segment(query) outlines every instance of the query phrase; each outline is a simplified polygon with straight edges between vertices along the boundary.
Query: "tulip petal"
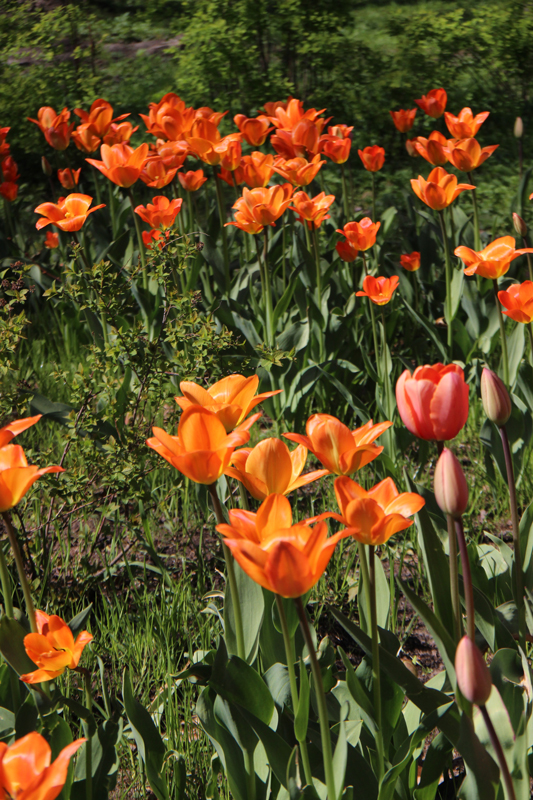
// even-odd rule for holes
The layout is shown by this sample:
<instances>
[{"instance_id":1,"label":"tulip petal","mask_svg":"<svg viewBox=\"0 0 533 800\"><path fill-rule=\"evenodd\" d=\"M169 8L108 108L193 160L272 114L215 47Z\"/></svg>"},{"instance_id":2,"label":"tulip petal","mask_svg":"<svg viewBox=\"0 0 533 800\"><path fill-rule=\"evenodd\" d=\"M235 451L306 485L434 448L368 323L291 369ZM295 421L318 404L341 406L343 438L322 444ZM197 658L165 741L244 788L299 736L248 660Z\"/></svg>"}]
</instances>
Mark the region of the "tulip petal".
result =
<instances>
[{"instance_id":1,"label":"tulip petal","mask_svg":"<svg viewBox=\"0 0 533 800\"><path fill-rule=\"evenodd\" d=\"M41 419L42 415L38 413L38 415L17 420L12 422L0 429L0 448L9 443L11 439L35 424Z\"/></svg>"},{"instance_id":2,"label":"tulip petal","mask_svg":"<svg viewBox=\"0 0 533 800\"><path fill-rule=\"evenodd\" d=\"M306 593L316 582L319 576L315 579L311 572L308 559L291 543L284 541L278 541L270 551L265 567L265 574L274 592L286 598L296 598Z\"/></svg>"},{"instance_id":3,"label":"tulip petal","mask_svg":"<svg viewBox=\"0 0 533 800\"><path fill-rule=\"evenodd\" d=\"M468 401L469 389L463 378L456 373L448 373L443 377L435 390L432 398L429 403L429 413L435 438L439 441L453 439L466 423L469 408Z\"/></svg>"}]
</instances>

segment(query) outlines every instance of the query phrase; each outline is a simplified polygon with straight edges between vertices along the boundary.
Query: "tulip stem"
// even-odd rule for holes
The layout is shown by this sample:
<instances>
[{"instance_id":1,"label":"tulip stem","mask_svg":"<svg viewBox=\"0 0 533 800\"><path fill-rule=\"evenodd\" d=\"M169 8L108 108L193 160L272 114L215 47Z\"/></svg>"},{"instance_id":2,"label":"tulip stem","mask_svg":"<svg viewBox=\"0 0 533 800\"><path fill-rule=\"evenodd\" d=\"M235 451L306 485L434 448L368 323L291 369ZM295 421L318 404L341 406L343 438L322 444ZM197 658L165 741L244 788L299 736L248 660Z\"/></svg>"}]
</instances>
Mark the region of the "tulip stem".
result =
<instances>
[{"instance_id":1,"label":"tulip stem","mask_svg":"<svg viewBox=\"0 0 533 800\"><path fill-rule=\"evenodd\" d=\"M392 420L394 410L392 407L391 384L391 376L387 368L388 364L387 352L388 350L387 343L385 314L382 307L382 355L383 377L385 384L387 411L387 419Z\"/></svg>"},{"instance_id":2,"label":"tulip stem","mask_svg":"<svg viewBox=\"0 0 533 800\"><path fill-rule=\"evenodd\" d=\"M264 280L263 285L263 295L266 317L266 338L268 347L272 347L274 343L273 338L273 316L272 293L269 269L268 266L268 227L264 227L264 239L263 256L262 260Z\"/></svg>"},{"instance_id":3,"label":"tulip stem","mask_svg":"<svg viewBox=\"0 0 533 800\"><path fill-rule=\"evenodd\" d=\"M237 654L241 659L245 660L245 654L243 626L241 609L235 574L233 557L230 550L223 540L222 543L225 558L228 580L232 601L234 616L236 641L237 645ZM218 524L223 524L226 522L217 492L216 487L216 483L208 484L208 488Z\"/></svg>"},{"instance_id":4,"label":"tulip stem","mask_svg":"<svg viewBox=\"0 0 533 800\"><path fill-rule=\"evenodd\" d=\"M452 271L450 251L444 216L444 210L439 210L439 217L443 242L445 253L445 272L446 288L445 311L445 317L447 324L447 346L451 349L453 342L451 297L451 287Z\"/></svg>"},{"instance_id":5,"label":"tulip stem","mask_svg":"<svg viewBox=\"0 0 533 800\"><path fill-rule=\"evenodd\" d=\"M369 560L368 581L370 605L372 650L373 689L374 701L374 708L377 728L376 735L376 742L378 762L378 786L381 786L384 773L384 748L382 724L381 686L380 673L379 636L377 621L376 595L375 550L374 545L368 545ZM361 561L366 561L365 546L361 554Z\"/></svg>"},{"instance_id":6,"label":"tulip stem","mask_svg":"<svg viewBox=\"0 0 533 800\"><path fill-rule=\"evenodd\" d=\"M38 633L38 628L36 620L35 610L28 581L25 572L21 554L16 534L12 524L9 512L5 510L2 515L15 561L24 596L27 614L29 620L32 633Z\"/></svg>"},{"instance_id":7,"label":"tulip stem","mask_svg":"<svg viewBox=\"0 0 533 800\"><path fill-rule=\"evenodd\" d=\"M343 197L343 212L344 210L345 221L349 221L349 202L347 185L345 171L345 166L344 162L341 166L342 185Z\"/></svg>"},{"instance_id":8,"label":"tulip stem","mask_svg":"<svg viewBox=\"0 0 533 800\"><path fill-rule=\"evenodd\" d=\"M101 192L99 184L97 177L100 172L91 164L92 175L95 188L97 203L98 205L101 204Z\"/></svg>"},{"instance_id":9,"label":"tulip stem","mask_svg":"<svg viewBox=\"0 0 533 800\"><path fill-rule=\"evenodd\" d=\"M526 327L528 332L530 343L530 362L533 367L533 322L528 324L526 322Z\"/></svg>"},{"instance_id":10,"label":"tulip stem","mask_svg":"<svg viewBox=\"0 0 533 800\"><path fill-rule=\"evenodd\" d=\"M481 705L480 710L488 732L491 743L496 755L507 794L507 800L516 800L516 797L512 780L504 753L502 747L487 710L486 705Z\"/></svg>"},{"instance_id":11,"label":"tulip stem","mask_svg":"<svg viewBox=\"0 0 533 800\"><path fill-rule=\"evenodd\" d=\"M320 260L320 256L318 238L318 233L316 229L313 224L312 237L313 241L316 269L316 278L317 286L318 302L319 308L321 308L322 294L322 280Z\"/></svg>"},{"instance_id":12,"label":"tulip stem","mask_svg":"<svg viewBox=\"0 0 533 800\"><path fill-rule=\"evenodd\" d=\"M498 284L497 279L493 279L492 282L496 306L498 310L500 329L502 352L504 378L504 382L508 388L509 386L509 367L507 346L503 315L498 296Z\"/></svg>"},{"instance_id":13,"label":"tulip stem","mask_svg":"<svg viewBox=\"0 0 533 800\"><path fill-rule=\"evenodd\" d=\"M290 635L285 612L281 596L276 594L275 598L283 636L286 655L290 687L294 717L298 714L299 700L295 670L295 656L294 643L293 639ZM306 738L299 740L306 783L313 787L313 781L307 746Z\"/></svg>"},{"instance_id":14,"label":"tulip stem","mask_svg":"<svg viewBox=\"0 0 533 800\"><path fill-rule=\"evenodd\" d=\"M111 220L111 227L112 237L114 241L116 234L116 219L114 197L114 184L110 181L108 181L109 206L110 210ZM98 196L98 203L100 202L100 198ZM95 180L96 182L96 175Z\"/></svg>"},{"instance_id":15,"label":"tulip stem","mask_svg":"<svg viewBox=\"0 0 533 800\"><path fill-rule=\"evenodd\" d=\"M380 383L381 381L380 356L378 343L377 330L374 307L372 300L368 298L370 310L372 328L376 363L376 369L378 380Z\"/></svg>"},{"instance_id":16,"label":"tulip stem","mask_svg":"<svg viewBox=\"0 0 533 800\"><path fill-rule=\"evenodd\" d=\"M286 285L286 222L283 217L281 224L282 224L282 282L283 292L285 291Z\"/></svg>"},{"instance_id":17,"label":"tulip stem","mask_svg":"<svg viewBox=\"0 0 533 800\"><path fill-rule=\"evenodd\" d=\"M455 530L459 547L462 568L464 592L466 611L466 627L467 633L472 642L475 643L475 616L473 586L472 581L470 565L464 531L462 516L458 519L454 520Z\"/></svg>"},{"instance_id":18,"label":"tulip stem","mask_svg":"<svg viewBox=\"0 0 533 800\"><path fill-rule=\"evenodd\" d=\"M142 269L142 281L143 289L147 291L148 285L148 277L146 271L144 245L138 216L134 210L134 202L132 188L126 190L129 197L137 237Z\"/></svg>"},{"instance_id":19,"label":"tulip stem","mask_svg":"<svg viewBox=\"0 0 533 800\"><path fill-rule=\"evenodd\" d=\"M229 257L227 235L225 224L224 206L223 201L222 188L217 168L214 165L213 169L215 178L216 194L218 211L222 235L223 252L224 262L225 278L226 292L229 292L231 281L229 267Z\"/></svg>"},{"instance_id":20,"label":"tulip stem","mask_svg":"<svg viewBox=\"0 0 533 800\"><path fill-rule=\"evenodd\" d=\"M92 800L92 740L88 724L86 724L86 733L87 737L86 744L86 800ZM85 669L83 671L85 685L86 703L86 707L90 713L92 710L92 700L91 677L89 670Z\"/></svg>"},{"instance_id":21,"label":"tulip stem","mask_svg":"<svg viewBox=\"0 0 533 800\"><path fill-rule=\"evenodd\" d=\"M461 637L462 630L461 617L461 609L458 580L458 568L456 531L453 517L447 514L447 525L449 548L449 569L450 587L454 632L456 644Z\"/></svg>"},{"instance_id":22,"label":"tulip stem","mask_svg":"<svg viewBox=\"0 0 533 800\"><path fill-rule=\"evenodd\" d=\"M11 583L6 561L2 546L0 546L0 580L2 588L4 611L4 615L13 620L14 616L11 587Z\"/></svg>"},{"instance_id":23,"label":"tulip stem","mask_svg":"<svg viewBox=\"0 0 533 800\"><path fill-rule=\"evenodd\" d=\"M478 253L481 249L481 242L479 224L479 217L477 199L477 187L471 193L473 203L474 223L474 250ZM472 173L468 171L467 175L470 183L473 185Z\"/></svg>"},{"instance_id":24,"label":"tulip stem","mask_svg":"<svg viewBox=\"0 0 533 800\"><path fill-rule=\"evenodd\" d=\"M372 221L375 223L377 219L376 214L376 198L375 177L375 173L371 171L372 185Z\"/></svg>"},{"instance_id":25,"label":"tulip stem","mask_svg":"<svg viewBox=\"0 0 533 800\"><path fill-rule=\"evenodd\" d=\"M317 659L315 648L301 596L294 600L304 639L309 655L318 710L326 785L328 800L338 800L335 788L335 781L329 721L326 701L320 666Z\"/></svg>"},{"instance_id":26,"label":"tulip stem","mask_svg":"<svg viewBox=\"0 0 533 800\"><path fill-rule=\"evenodd\" d=\"M522 559L520 546L519 523L513 462L509 444L509 440L505 426L499 428L503 448L507 474L511 513L514 557L515 600L518 612L519 634L519 641L525 652L525 615Z\"/></svg>"}]
</instances>

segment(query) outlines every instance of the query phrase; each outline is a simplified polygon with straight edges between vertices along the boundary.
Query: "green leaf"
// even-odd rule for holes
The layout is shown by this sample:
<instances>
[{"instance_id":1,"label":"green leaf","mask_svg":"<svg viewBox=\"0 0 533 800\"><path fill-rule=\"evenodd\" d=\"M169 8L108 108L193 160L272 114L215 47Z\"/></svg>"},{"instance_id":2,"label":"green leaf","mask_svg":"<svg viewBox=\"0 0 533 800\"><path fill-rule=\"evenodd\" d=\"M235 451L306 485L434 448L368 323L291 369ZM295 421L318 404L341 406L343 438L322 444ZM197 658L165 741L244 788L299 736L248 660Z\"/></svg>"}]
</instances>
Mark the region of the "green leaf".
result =
<instances>
[{"instance_id":1,"label":"green leaf","mask_svg":"<svg viewBox=\"0 0 533 800\"><path fill-rule=\"evenodd\" d=\"M464 277L464 272L462 268L452 268L451 293L451 321L453 321L457 313L458 308L461 301Z\"/></svg>"},{"instance_id":2,"label":"green leaf","mask_svg":"<svg viewBox=\"0 0 533 800\"><path fill-rule=\"evenodd\" d=\"M201 693L196 704L196 711L204 729L214 745L220 758L224 765L229 787L236 800L248 800L248 791L244 761L243 752L239 744L229 731L217 720L214 709L216 694L209 688L204 688Z\"/></svg>"},{"instance_id":3,"label":"green leaf","mask_svg":"<svg viewBox=\"0 0 533 800\"><path fill-rule=\"evenodd\" d=\"M440 731L431 742L424 758L420 780L417 787L413 793L414 800L434 800L439 782L444 771L448 768L453 752L453 746Z\"/></svg>"},{"instance_id":4,"label":"green leaf","mask_svg":"<svg viewBox=\"0 0 533 800\"><path fill-rule=\"evenodd\" d=\"M341 720L339 727L339 733L333 757L333 771L337 796L341 800L342 795L345 782L348 752L348 745L346 737L346 725L344 720Z\"/></svg>"},{"instance_id":5,"label":"green leaf","mask_svg":"<svg viewBox=\"0 0 533 800\"><path fill-rule=\"evenodd\" d=\"M533 500L526 508L523 513L521 518L519 527L520 547L523 567L524 581L525 586L529 587L533 586Z\"/></svg>"},{"instance_id":6,"label":"green leaf","mask_svg":"<svg viewBox=\"0 0 533 800\"><path fill-rule=\"evenodd\" d=\"M437 331L431 321L421 314L415 311L407 302L405 298L401 297L402 301L413 318L418 324L418 325L424 329L443 357L444 361L447 361L448 356L447 355L446 349L440 339Z\"/></svg>"},{"instance_id":7,"label":"green leaf","mask_svg":"<svg viewBox=\"0 0 533 800\"><path fill-rule=\"evenodd\" d=\"M270 723L274 710L274 701L266 684L259 674L243 660L234 655L230 656L226 662L217 652L217 657L209 683L213 691L230 703L244 707L267 725Z\"/></svg>"},{"instance_id":8,"label":"green leaf","mask_svg":"<svg viewBox=\"0 0 533 800\"><path fill-rule=\"evenodd\" d=\"M30 411L31 415L42 414L44 418L47 418L64 425L68 424L69 420L69 416L71 412L76 410L73 406L63 403L53 402L47 398L39 394L34 394L30 403Z\"/></svg>"},{"instance_id":9,"label":"green leaf","mask_svg":"<svg viewBox=\"0 0 533 800\"><path fill-rule=\"evenodd\" d=\"M374 552L374 559L376 582L376 601L377 623L379 627L386 629L387 627L390 608L390 591L389 584L386 577L381 560L378 555ZM367 591L363 585L362 575L360 578L358 596L358 606L361 622L361 627L366 631L370 632L370 609L368 605ZM364 551L368 550L365 546Z\"/></svg>"},{"instance_id":10,"label":"green leaf","mask_svg":"<svg viewBox=\"0 0 533 800\"><path fill-rule=\"evenodd\" d=\"M342 648L338 646L338 650L346 670L346 683L351 695L359 707L362 716L365 723L374 736L376 734L377 728L373 706L362 683L359 679L349 660L348 656Z\"/></svg>"},{"instance_id":11,"label":"green leaf","mask_svg":"<svg viewBox=\"0 0 533 800\"><path fill-rule=\"evenodd\" d=\"M511 335L507 336L507 340L509 367L509 385L513 386L515 382L518 370L523 356L525 345L525 325L521 323L517 323Z\"/></svg>"},{"instance_id":12,"label":"green leaf","mask_svg":"<svg viewBox=\"0 0 533 800\"><path fill-rule=\"evenodd\" d=\"M467 768L467 774L461 786L461 798L468 800L495 800L497 788L499 784L499 769L476 734L472 722L467 714L462 713L460 720L460 738L453 744L464 758Z\"/></svg>"},{"instance_id":13,"label":"green leaf","mask_svg":"<svg viewBox=\"0 0 533 800\"><path fill-rule=\"evenodd\" d=\"M240 604L243 628L245 655L248 662L254 662L259 644L259 635L263 619L264 603L262 588L243 571L238 564L234 563L235 575ZM237 653L233 604L229 583L227 581L225 589L224 611L225 633L226 645L230 653Z\"/></svg>"},{"instance_id":14,"label":"green leaf","mask_svg":"<svg viewBox=\"0 0 533 800\"><path fill-rule=\"evenodd\" d=\"M7 662L19 676L34 671L36 666L27 655L24 646L24 638L27 632L18 622L4 615L0 621L0 651Z\"/></svg>"},{"instance_id":15,"label":"green leaf","mask_svg":"<svg viewBox=\"0 0 533 800\"><path fill-rule=\"evenodd\" d=\"M128 669L124 669L123 678L123 698L125 710L141 757L145 765L147 778L152 789L158 800L169 800L168 787L162 773L162 769L166 753L166 749L158 730L147 710L134 698Z\"/></svg>"},{"instance_id":16,"label":"green leaf","mask_svg":"<svg viewBox=\"0 0 533 800\"><path fill-rule=\"evenodd\" d=\"M87 607L77 614L68 624L73 636L76 638L78 633L82 631L92 609L93 604L91 603Z\"/></svg>"},{"instance_id":17,"label":"green leaf","mask_svg":"<svg viewBox=\"0 0 533 800\"><path fill-rule=\"evenodd\" d=\"M300 668L299 672L300 678L300 689L298 703L298 709L294 721L294 731L296 739L300 742L305 741L308 727L310 692L309 679L306 667L301 658L300 661Z\"/></svg>"},{"instance_id":18,"label":"green leaf","mask_svg":"<svg viewBox=\"0 0 533 800\"><path fill-rule=\"evenodd\" d=\"M273 312L273 330L275 331L279 320L287 310L293 295L296 285L296 283L299 278L299 274L296 270L291 277L289 283L277 304Z\"/></svg>"}]
</instances>

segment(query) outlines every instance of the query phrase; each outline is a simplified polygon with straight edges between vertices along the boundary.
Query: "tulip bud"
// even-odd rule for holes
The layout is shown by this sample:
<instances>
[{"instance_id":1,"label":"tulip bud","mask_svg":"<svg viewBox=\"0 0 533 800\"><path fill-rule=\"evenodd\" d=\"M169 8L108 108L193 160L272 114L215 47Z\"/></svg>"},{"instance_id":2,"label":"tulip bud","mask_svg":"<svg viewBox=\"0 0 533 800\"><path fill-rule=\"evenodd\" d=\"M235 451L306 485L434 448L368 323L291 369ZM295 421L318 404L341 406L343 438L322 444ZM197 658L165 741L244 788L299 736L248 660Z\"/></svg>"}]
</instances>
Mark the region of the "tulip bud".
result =
<instances>
[{"instance_id":1,"label":"tulip bud","mask_svg":"<svg viewBox=\"0 0 533 800\"><path fill-rule=\"evenodd\" d=\"M524 237L527 235L528 229L527 225L523 219L523 218L519 216L516 212L513 212L513 222L516 233Z\"/></svg>"},{"instance_id":2,"label":"tulip bud","mask_svg":"<svg viewBox=\"0 0 533 800\"><path fill-rule=\"evenodd\" d=\"M492 683L491 675L486 663L477 645L467 636L463 636L456 649L455 666L458 686L464 697L470 702L479 706L485 705L491 693Z\"/></svg>"},{"instance_id":3,"label":"tulip bud","mask_svg":"<svg viewBox=\"0 0 533 800\"><path fill-rule=\"evenodd\" d=\"M524 129L523 122L521 117L517 117L515 121L514 128L514 134L515 138L519 139L522 138Z\"/></svg>"},{"instance_id":4,"label":"tulip bud","mask_svg":"<svg viewBox=\"0 0 533 800\"><path fill-rule=\"evenodd\" d=\"M437 462L434 475L434 489L436 501L443 513L457 519L461 517L468 505L468 486L464 473L456 456L449 449L444 448Z\"/></svg>"},{"instance_id":5,"label":"tulip bud","mask_svg":"<svg viewBox=\"0 0 533 800\"><path fill-rule=\"evenodd\" d=\"M482 372L481 381L481 393L483 406L485 413L489 420L496 424L500 428L506 424L512 412L512 406L509 394L502 380L493 372L485 367Z\"/></svg>"},{"instance_id":6,"label":"tulip bud","mask_svg":"<svg viewBox=\"0 0 533 800\"><path fill-rule=\"evenodd\" d=\"M52 168L48 160L45 156L42 156L41 161L42 170L44 174L48 177L52 177Z\"/></svg>"}]
</instances>

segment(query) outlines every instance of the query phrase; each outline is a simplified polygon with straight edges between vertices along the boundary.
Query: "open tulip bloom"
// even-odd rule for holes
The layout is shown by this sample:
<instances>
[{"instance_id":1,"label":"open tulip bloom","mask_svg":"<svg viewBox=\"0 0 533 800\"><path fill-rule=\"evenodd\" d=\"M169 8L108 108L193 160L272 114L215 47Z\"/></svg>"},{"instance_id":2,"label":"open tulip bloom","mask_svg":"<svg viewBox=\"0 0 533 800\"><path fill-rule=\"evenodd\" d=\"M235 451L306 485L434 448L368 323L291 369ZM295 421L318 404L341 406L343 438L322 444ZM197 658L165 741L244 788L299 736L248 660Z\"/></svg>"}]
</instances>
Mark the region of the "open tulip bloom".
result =
<instances>
[{"instance_id":1,"label":"open tulip bloom","mask_svg":"<svg viewBox=\"0 0 533 800\"><path fill-rule=\"evenodd\" d=\"M484 121L486 120L490 112L482 112L474 116L470 108L466 107L460 111L459 116L455 116L449 112L445 112L444 116L447 127L452 137L456 139L462 139L475 137Z\"/></svg>"},{"instance_id":2,"label":"open tulip bloom","mask_svg":"<svg viewBox=\"0 0 533 800\"><path fill-rule=\"evenodd\" d=\"M226 223L226 225L234 225L249 233L255 234L261 232L265 226L274 226L276 221L285 211L289 207L293 192L293 187L287 182L286 184L264 188L248 189L244 187L242 197L237 199L233 206L235 210L235 222Z\"/></svg>"},{"instance_id":3,"label":"open tulip bloom","mask_svg":"<svg viewBox=\"0 0 533 800\"><path fill-rule=\"evenodd\" d=\"M505 291L499 291L498 294L499 301L506 310L502 312L515 321L522 323L531 323L533 320L533 281L527 280L520 284L513 284Z\"/></svg>"},{"instance_id":4,"label":"open tulip bloom","mask_svg":"<svg viewBox=\"0 0 533 800\"><path fill-rule=\"evenodd\" d=\"M122 143L111 146L103 144L100 151L102 160L85 159L111 181L122 188L130 188L139 178L148 156L148 145L145 143L134 149L127 144Z\"/></svg>"},{"instance_id":5,"label":"open tulip bloom","mask_svg":"<svg viewBox=\"0 0 533 800\"><path fill-rule=\"evenodd\" d=\"M69 232L75 232L80 230L84 224L89 214L101 208L105 207L105 204L100 204L89 209L94 198L83 194L74 193L64 197L59 198L57 204L49 202L41 204L35 209L35 213L42 215L35 225L38 231L47 225L52 224L64 231Z\"/></svg>"},{"instance_id":6,"label":"open tulip bloom","mask_svg":"<svg viewBox=\"0 0 533 800\"><path fill-rule=\"evenodd\" d=\"M64 468L57 466L51 466L40 468L34 465L28 465L23 449L20 445L6 444L0 447L0 512L5 512L17 505L34 483L44 474L63 472Z\"/></svg>"},{"instance_id":7,"label":"open tulip bloom","mask_svg":"<svg viewBox=\"0 0 533 800\"><path fill-rule=\"evenodd\" d=\"M475 138L466 138L458 140L448 140L448 160L459 170L468 173L482 165L487 158L492 155L499 145L487 146L482 149Z\"/></svg>"},{"instance_id":8,"label":"open tulip bloom","mask_svg":"<svg viewBox=\"0 0 533 800\"><path fill-rule=\"evenodd\" d=\"M27 655L37 666L36 670L21 676L21 680L30 684L34 684L53 680L60 675L67 669L73 669L77 668L83 649L94 637L87 631L80 632L75 639L69 626L59 616L53 615L49 616L43 612L36 610L36 619L39 633L30 633L24 637L24 645Z\"/></svg>"},{"instance_id":9,"label":"open tulip bloom","mask_svg":"<svg viewBox=\"0 0 533 800\"><path fill-rule=\"evenodd\" d=\"M453 363L446 366L438 364L417 367L412 375L408 369L403 372L396 384L396 397L399 414L403 422L410 432L420 438L427 440L446 441L454 438L465 425L469 409L469 390L464 378L464 373L461 367Z\"/></svg>"},{"instance_id":10,"label":"open tulip bloom","mask_svg":"<svg viewBox=\"0 0 533 800\"><path fill-rule=\"evenodd\" d=\"M387 304L391 299L394 292L398 286L399 282L399 277L395 275L390 278L382 277L376 277L368 275L363 279L363 291L356 292L356 296L366 296L374 303L381 306Z\"/></svg>"},{"instance_id":11,"label":"open tulip bloom","mask_svg":"<svg viewBox=\"0 0 533 800\"><path fill-rule=\"evenodd\" d=\"M365 217L358 221L346 223L343 229L337 229L336 232L342 234L352 246L362 251L366 251L375 244L376 236L381 224L380 222L374 223L369 217Z\"/></svg>"},{"instance_id":12,"label":"open tulip bloom","mask_svg":"<svg viewBox=\"0 0 533 800\"><path fill-rule=\"evenodd\" d=\"M230 523L218 525L217 529L225 538L225 543L240 566L252 579L266 589L286 598L297 598L308 592L318 581L324 572L338 542L350 534L344 530L328 538L327 522L321 521L312 528L305 521L292 526L292 510L289 502L283 495L273 494L267 497L256 513L233 509L229 511Z\"/></svg>"},{"instance_id":13,"label":"open tulip bloom","mask_svg":"<svg viewBox=\"0 0 533 800\"><path fill-rule=\"evenodd\" d=\"M71 758L86 740L81 738L72 742L62 749L54 761L52 761L52 750L45 738L37 732L31 732L9 745L4 742L0 742L0 792L2 797L12 800L54 800L61 792L66 782Z\"/></svg>"},{"instance_id":14,"label":"open tulip bloom","mask_svg":"<svg viewBox=\"0 0 533 800\"><path fill-rule=\"evenodd\" d=\"M300 222L307 225L310 230L317 229L321 225L323 221L330 218L327 212L335 199L335 195L327 195L323 192L314 197L310 197L305 191L299 191L294 194L292 198L294 205L290 206L291 210L295 211Z\"/></svg>"},{"instance_id":15,"label":"open tulip bloom","mask_svg":"<svg viewBox=\"0 0 533 800\"><path fill-rule=\"evenodd\" d=\"M416 137L412 141L418 153L433 166L442 166L448 162L448 142L444 136L439 131L432 131L428 138L422 137Z\"/></svg>"},{"instance_id":16,"label":"open tulip bloom","mask_svg":"<svg viewBox=\"0 0 533 800\"><path fill-rule=\"evenodd\" d=\"M28 120L36 124L40 129L44 135L47 142L55 149L62 151L68 147L70 140L70 136L75 125L74 122L69 125L70 113L65 106L58 115L52 107L40 107L38 114L38 119L27 118Z\"/></svg>"},{"instance_id":17,"label":"open tulip bloom","mask_svg":"<svg viewBox=\"0 0 533 800\"><path fill-rule=\"evenodd\" d=\"M163 228L165 230L171 227L181 209L183 201L181 198L170 200L165 196L157 196L153 198L151 203L146 206L139 205L134 210L137 215L153 229Z\"/></svg>"},{"instance_id":18,"label":"open tulip bloom","mask_svg":"<svg viewBox=\"0 0 533 800\"><path fill-rule=\"evenodd\" d=\"M470 184L459 184L456 176L446 172L441 166L438 166L430 172L427 182L421 175L416 179L411 179L411 186L416 195L427 205L434 210L441 210L447 207L465 190L474 190L476 187Z\"/></svg>"},{"instance_id":19,"label":"open tulip bloom","mask_svg":"<svg viewBox=\"0 0 533 800\"><path fill-rule=\"evenodd\" d=\"M335 417L327 414L314 414L308 420L306 426L306 435L290 433L283 434L284 437L301 444L313 453L326 469L339 475L348 475L355 472L379 456L384 447L372 444L381 434L391 426L393 422L387 421L373 425L371 420L362 427L352 431Z\"/></svg>"},{"instance_id":20,"label":"open tulip bloom","mask_svg":"<svg viewBox=\"0 0 533 800\"><path fill-rule=\"evenodd\" d=\"M279 439L273 438L268 438L261 441L253 448L242 448L234 452L231 461L231 466L226 469L225 474L234 478L241 482L255 499L264 500L269 494L281 494L285 495L322 477L329 474L329 469L318 470L302 475L308 453L307 448L301 445L291 452L285 443Z\"/></svg>"},{"instance_id":21,"label":"open tulip bloom","mask_svg":"<svg viewBox=\"0 0 533 800\"><path fill-rule=\"evenodd\" d=\"M477 252L465 246L456 247L454 254L462 259L465 265L465 274L470 276L476 274L489 279L496 280L508 272L512 260L523 254L533 252L533 248L515 249L515 239L511 236L505 236L495 240L482 250Z\"/></svg>"},{"instance_id":22,"label":"open tulip bloom","mask_svg":"<svg viewBox=\"0 0 533 800\"><path fill-rule=\"evenodd\" d=\"M421 109L425 113L432 118L436 119L442 116L446 107L447 101L447 92L442 88L437 88L429 91L427 95L422 96L421 98L414 101Z\"/></svg>"},{"instance_id":23,"label":"open tulip bloom","mask_svg":"<svg viewBox=\"0 0 533 800\"><path fill-rule=\"evenodd\" d=\"M395 126L399 132L404 133L410 130L413 126L417 110L418 109L401 109L397 111L389 111Z\"/></svg>"}]
</instances>

